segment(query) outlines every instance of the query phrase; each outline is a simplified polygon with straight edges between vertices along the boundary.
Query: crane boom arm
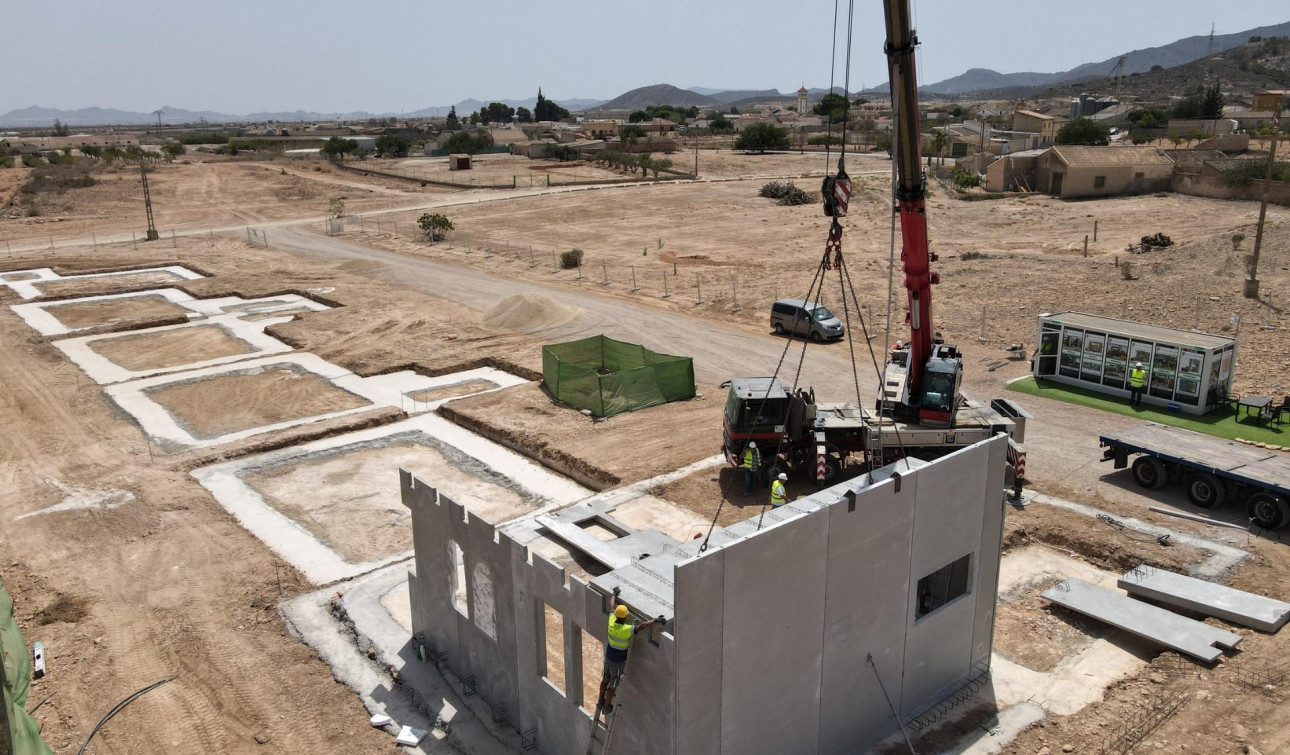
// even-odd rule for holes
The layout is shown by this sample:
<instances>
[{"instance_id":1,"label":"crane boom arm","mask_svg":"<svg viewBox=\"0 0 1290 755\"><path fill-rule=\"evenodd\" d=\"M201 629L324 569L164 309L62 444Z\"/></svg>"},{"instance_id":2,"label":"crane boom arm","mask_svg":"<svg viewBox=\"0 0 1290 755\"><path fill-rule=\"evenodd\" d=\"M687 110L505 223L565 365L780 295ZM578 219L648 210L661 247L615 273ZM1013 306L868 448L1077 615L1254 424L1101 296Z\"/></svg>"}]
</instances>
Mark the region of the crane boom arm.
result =
<instances>
[{"instance_id":1,"label":"crane boom arm","mask_svg":"<svg viewBox=\"0 0 1290 755\"><path fill-rule=\"evenodd\" d=\"M896 199L901 229L904 285L908 293L909 323L911 331L908 362L907 395L914 404L922 394L925 367L933 349L932 285L939 282L939 276L929 268L936 257L930 252L926 214L926 184L921 165L921 141L915 58L916 36L912 26L909 0L883 0L887 39L885 49L889 61L890 91L896 118L893 145L897 174Z\"/></svg>"}]
</instances>

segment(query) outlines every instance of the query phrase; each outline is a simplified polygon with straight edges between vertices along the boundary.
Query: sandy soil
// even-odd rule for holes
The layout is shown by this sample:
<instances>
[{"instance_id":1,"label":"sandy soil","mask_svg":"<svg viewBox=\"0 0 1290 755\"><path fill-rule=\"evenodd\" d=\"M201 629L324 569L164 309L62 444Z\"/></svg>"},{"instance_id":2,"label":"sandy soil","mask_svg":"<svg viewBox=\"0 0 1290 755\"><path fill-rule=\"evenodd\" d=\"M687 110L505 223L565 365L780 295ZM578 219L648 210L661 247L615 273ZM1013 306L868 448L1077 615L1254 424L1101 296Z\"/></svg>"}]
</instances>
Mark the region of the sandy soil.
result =
<instances>
[{"instance_id":1,"label":"sandy soil","mask_svg":"<svg viewBox=\"0 0 1290 755\"><path fill-rule=\"evenodd\" d=\"M327 167L328 174L295 165L287 161L249 162L195 156L189 160L149 167L149 185L157 227L166 236L171 228L215 228L284 218L324 216L332 197L345 197L347 211L360 212L386 206L411 204L422 191L414 183L393 192L383 185L368 187L369 180L360 176L340 176ZM44 239L52 234L59 239L96 232L101 241L105 234L137 232L142 239L146 225L138 167L102 167L95 186L39 195L39 216L0 219L0 236L14 241Z\"/></svg>"},{"instance_id":2,"label":"sandy soil","mask_svg":"<svg viewBox=\"0 0 1290 755\"><path fill-rule=\"evenodd\" d=\"M539 501L505 484L505 480L473 460L449 457L433 446L413 441L406 442L347 450L247 474L244 479L274 507L287 514L353 564L386 557L412 549L410 513L400 500L398 469L408 469L446 495L487 520L499 524L535 508Z\"/></svg>"},{"instance_id":3,"label":"sandy soil","mask_svg":"<svg viewBox=\"0 0 1290 755\"><path fill-rule=\"evenodd\" d=\"M370 402L294 365L285 363L196 379L149 389L149 397L179 419L184 426L198 438L207 439L275 423L368 406Z\"/></svg>"},{"instance_id":4,"label":"sandy soil","mask_svg":"<svg viewBox=\"0 0 1290 755\"><path fill-rule=\"evenodd\" d=\"M1206 332L1230 332L1233 313L1244 317L1238 391L1267 392L1290 365L1280 301L1290 277L1290 209L1270 206L1260 276L1275 308L1240 297L1243 263L1252 241L1233 251L1230 235L1239 231L1252 238L1258 205L1168 194L1073 203L1040 196L990 201L960 202L934 186L928 217L942 283L934 292L938 328L973 359L993 359L1011 342L1034 345L1037 313L1071 309L1187 328L1197 325ZM827 225L817 206L783 207L757 196L758 181L641 186L538 196L444 209L456 226L453 243L430 246L408 238L364 239L365 243L407 254L478 267L494 274L620 297L712 319L762 325L774 298L804 295L821 256ZM858 301L871 315L870 328L884 330L890 214L885 174L858 177L843 242ZM1126 255L1125 246L1159 230L1174 238L1175 247L1144 255ZM575 247L584 250L583 271L553 271L552 253ZM822 301L836 311L842 310L838 278L830 277ZM900 334L905 310L899 296L892 327ZM1091 235L1096 220L1099 240L1090 242L1088 259L1082 256L1084 235ZM1124 280L1116 259L1131 263L1134 280ZM986 315L985 344L979 344L983 307ZM497 252L489 259L478 251L486 244ZM888 161L864 157L887 171ZM663 301L665 275L671 297Z\"/></svg>"},{"instance_id":5,"label":"sandy soil","mask_svg":"<svg viewBox=\"0 0 1290 755\"><path fill-rule=\"evenodd\" d=\"M217 325L201 325L140 335L127 335L88 342L90 349L121 367L134 371L166 368L229 356L252 353L253 347Z\"/></svg>"},{"instance_id":6,"label":"sandy soil","mask_svg":"<svg viewBox=\"0 0 1290 755\"><path fill-rule=\"evenodd\" d=\"M142 289L163 287L184 279L169 271L152 271L70 280L53 281L35 285L44 296L53 297L86 296L117 293Z\"/></svg>"},{"instance_id":7,"label":"sandy soil","mask_svg":"<svg viewBox=\"0 0 1290 755\"><path fill-rule=\"evenodd\" d=\"M64 325L70 328L87 328L129 321L157 320L189 314L189 310L171 302L160 295L145 295L136 297L99 301L55 304L47 308L48 312Z\"/></svg>"},{"instance_id":8,"label":"sandy soil","mask_svg":"<svg viewBox=\"0 0 1290 755\"><path fill-rule=\"evenodd\" d=\"M471 429L482 429L490 437L518 449L558 470L575 474L588 484L603 487L644 479L671 471L716 453L720 446L721 403L704 398L662 405L597 421L569 407L555 404L540 385L531 383L452 402L439 410L443 415ZM669 432L658 432L658 427L667 427Z\"/></svg>"}]
</instances>

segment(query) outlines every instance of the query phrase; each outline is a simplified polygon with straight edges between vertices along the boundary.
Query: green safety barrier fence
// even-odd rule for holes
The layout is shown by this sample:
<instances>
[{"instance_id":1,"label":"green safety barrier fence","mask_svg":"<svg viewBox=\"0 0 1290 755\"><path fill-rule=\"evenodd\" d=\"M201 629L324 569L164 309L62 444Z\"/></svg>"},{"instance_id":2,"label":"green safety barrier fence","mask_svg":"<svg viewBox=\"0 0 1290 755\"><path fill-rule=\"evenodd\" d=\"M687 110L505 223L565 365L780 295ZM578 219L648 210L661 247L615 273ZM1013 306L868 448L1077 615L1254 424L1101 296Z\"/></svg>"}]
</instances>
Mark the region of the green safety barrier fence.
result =
<instances>
[{"instance_id":1,"label":"green safety barrier fence","mask_svg":"<svg viewBox=\"0 0 1290 755\"><path fill-rule=\"evenodd\" d=\"M606 417L695 396L693 364L690 358L656 353L639 345L618 341L601 335L581 340L542 347L544 384L556 399L580 409L589 410L595 416Z\"/></svg>"},{"instance_id":2,"label":"green safety barrier fence","mask_svg":"<svg viewBox=\"0 0 1290 755\"><path fill-rule=\"evenodd\" d=\"M15 755L53 755L40 736L40 727L25 710L31 668L30 656L14 616L14 604L0 578L0 658L3 662L0 666L0 753L11 752Z\"/></svg>"}]
</instances>

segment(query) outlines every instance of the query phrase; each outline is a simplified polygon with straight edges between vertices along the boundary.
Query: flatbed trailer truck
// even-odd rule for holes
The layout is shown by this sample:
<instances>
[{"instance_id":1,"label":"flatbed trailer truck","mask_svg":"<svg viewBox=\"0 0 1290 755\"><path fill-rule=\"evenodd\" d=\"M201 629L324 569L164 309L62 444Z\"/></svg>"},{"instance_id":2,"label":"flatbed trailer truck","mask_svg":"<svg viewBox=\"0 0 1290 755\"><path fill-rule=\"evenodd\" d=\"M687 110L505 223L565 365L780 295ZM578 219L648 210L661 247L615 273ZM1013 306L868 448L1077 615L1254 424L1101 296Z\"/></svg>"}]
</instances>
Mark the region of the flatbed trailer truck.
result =
<instances>
[{"instance_id":1,"label":"flatbed trailer truck","mask_svg":"<svg viewBox=\"0 0 1290 755\"><path fill-rule=\"evenodd\" d=\"M1115 470L1130 467L1130 457L1136 455L1132 462L1132 476L1141 487L1154 490L1162 488L1170 481L1182 482L1192 503L1203 509L1219 507L1228 502L1244 505L1249 519L1258 526L1267 529L1277 529L1290 524L1290 455L1174 427L1149 422L1136 427L1100 436L1100 445L1103 449L1103 461L1113 461Z\"/></svg>"}]
</instances>

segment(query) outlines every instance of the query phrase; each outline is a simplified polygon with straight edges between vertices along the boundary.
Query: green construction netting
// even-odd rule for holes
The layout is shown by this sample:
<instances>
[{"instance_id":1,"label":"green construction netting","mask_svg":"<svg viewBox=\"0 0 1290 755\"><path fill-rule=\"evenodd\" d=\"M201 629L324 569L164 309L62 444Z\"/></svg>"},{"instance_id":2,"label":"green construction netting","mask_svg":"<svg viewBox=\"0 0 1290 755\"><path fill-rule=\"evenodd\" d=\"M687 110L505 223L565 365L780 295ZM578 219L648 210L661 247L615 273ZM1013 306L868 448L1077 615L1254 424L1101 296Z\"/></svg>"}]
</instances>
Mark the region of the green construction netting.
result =
<instances>
[{"instance_id":1,"label":"green construction netting","mask_svg":"<svg viewBox=\"0 0 1290 755\"><path fill-rule=\"evenodd\" d=\"M25 711L30 673L30 656L13 614L13 602L0 578L0 658L3 662L0 668L0 752L6 752L8 747L15 755L53 755L41 738L38 725Z\"/></svg>"},{"instance_id":2,"label":"green construction netting","mask_svg":"<svg viewBox=\"0 0 1290 755\"><path fill-rule=\"evenodd\" d=\"M543 347L543 374L546 387L556 399L577 408L589 410L596 416L606 417L695 396L693 364L690 358L655 353L639 345L622 342L602 336Z\"/></svg>"}]
</instances>

